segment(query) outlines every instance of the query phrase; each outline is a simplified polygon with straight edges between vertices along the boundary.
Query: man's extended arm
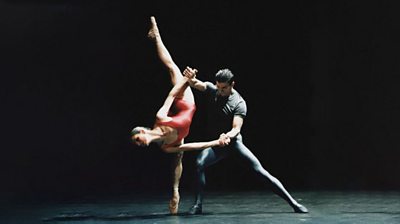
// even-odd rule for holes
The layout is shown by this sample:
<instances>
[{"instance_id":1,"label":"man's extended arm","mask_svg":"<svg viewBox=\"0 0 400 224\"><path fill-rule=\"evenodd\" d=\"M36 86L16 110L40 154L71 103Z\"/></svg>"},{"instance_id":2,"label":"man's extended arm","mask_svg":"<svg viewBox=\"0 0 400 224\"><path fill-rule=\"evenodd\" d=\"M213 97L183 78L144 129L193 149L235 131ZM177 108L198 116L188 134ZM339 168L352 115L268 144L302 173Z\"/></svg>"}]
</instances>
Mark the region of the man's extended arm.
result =
<instances>
[{"instance_id":1,"label":"man's extended arm","mask_svg":"<svg viewBox=\"0 0 400 224\"><path fill-rule=\"evenodd\" d=\"M240 133L244 120L241 116L235 115L232 122L232 128L229 132L225 133L226 136L230 138L234 138Z\"/></svg>"},{"instance_id":2,"label":"man's extended arm","mask_svg":"<svg viewBox=\"0 0 400 224\"><path fill-rule=\"evenodd\" d=\"M183 70L183 75L188 78L188 82L190 86L200 91L205 91L207 87L205 82L198 80L196 77L197 70L195 69L189 68L191 67L186 67L184 71Z\"/></svg>"}]
</instances>

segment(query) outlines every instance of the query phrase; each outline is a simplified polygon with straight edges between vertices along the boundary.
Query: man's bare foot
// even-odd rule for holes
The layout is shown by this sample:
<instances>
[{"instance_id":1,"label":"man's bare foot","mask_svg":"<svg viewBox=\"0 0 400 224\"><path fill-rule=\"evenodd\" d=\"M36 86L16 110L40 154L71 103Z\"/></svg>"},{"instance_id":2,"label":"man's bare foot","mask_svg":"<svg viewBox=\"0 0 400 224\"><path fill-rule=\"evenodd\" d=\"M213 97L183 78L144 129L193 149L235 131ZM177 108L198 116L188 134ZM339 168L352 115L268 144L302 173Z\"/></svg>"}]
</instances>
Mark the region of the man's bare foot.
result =
<instances>
[{"instance_id":1,"label":"man's bare foot","mask_svg":"<svg viewBox=\"0 0 400 224\"><path fill-rule=\"evenodd\" d=\"M156 40L156 38L160 37L159 29L158 29L155 17L153 16L151 16L151 23L150 28L148 32L148 38L152 40Z\"/></svg>"},{"instance_id":2,"label":"man's bare foot","mask_svg":"<svg viewBox=\"0 0 400 224\"><path fill-rule=\"evenodd\" d=\"M171 200L170 200L169 204L169 208L170 214L175 215L178 213L179 205L180 197L178 193L176 196L175 194Z\"/></svg>"}]
</instances>

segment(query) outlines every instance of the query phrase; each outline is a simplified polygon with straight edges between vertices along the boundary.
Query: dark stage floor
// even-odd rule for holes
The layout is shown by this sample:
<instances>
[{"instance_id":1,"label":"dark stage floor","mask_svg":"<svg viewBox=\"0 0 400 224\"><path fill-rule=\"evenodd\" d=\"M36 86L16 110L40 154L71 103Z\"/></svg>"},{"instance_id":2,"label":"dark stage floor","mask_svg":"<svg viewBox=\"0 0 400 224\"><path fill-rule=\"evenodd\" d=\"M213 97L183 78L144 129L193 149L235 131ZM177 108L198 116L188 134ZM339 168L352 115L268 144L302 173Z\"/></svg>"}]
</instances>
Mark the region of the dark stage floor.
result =
<instances>
[{"instance_id":1,"label":"dark stage floor","mask_svg":"<svg viewBox=\"0 0 400 224\"><path fill-rule=\"evenodd\" d=\"M36 203L9 205L3 205L0 223L8 224L21 223L82 223L87 224L96 223L192 223L196 224L205 223L242 223L246 224L261 223L277 223L281 224L306 223L331 224L331 223L396 224L400 224L400 192L354 191L350 192L330 191L310 191L298 192L292 191L291 193L297 200L308 208L310 212L306 214L293 213L288 204L271 192L259 191L248 191L244 192L208 192L202 209L204 214L191 216L186 213L193 200L192 194L182 193L180 212L176 217L168 214L167 204L168 200L167 195L160 195L144 193L139 196L135 195L127 195L115 197L88 197L66 202Z\"/></svg>"}]
</instances>

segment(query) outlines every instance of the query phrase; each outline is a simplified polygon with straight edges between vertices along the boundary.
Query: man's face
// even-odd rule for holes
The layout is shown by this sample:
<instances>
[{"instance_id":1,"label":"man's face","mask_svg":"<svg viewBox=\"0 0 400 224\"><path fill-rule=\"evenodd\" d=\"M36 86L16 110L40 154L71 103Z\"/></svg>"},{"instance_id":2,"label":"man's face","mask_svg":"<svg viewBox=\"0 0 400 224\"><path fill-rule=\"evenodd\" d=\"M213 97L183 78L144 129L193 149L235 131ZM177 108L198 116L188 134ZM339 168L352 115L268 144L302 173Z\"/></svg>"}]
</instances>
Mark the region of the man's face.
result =
<instances>
[{"instance_id":1,"label":"man's face","mask_svg":"<svg viewBox=\"0 0 400 224\"><path fill-rule=\"evenodd\" d=\"M233 81L231 85L227 83L223 82L218 82L217 80L216 84L218 93L217 91L217 93L219 96L223 96L224 97L228 96L232 93L233 85L234 87L234 83Z\"/></svg>"}]
</instances>

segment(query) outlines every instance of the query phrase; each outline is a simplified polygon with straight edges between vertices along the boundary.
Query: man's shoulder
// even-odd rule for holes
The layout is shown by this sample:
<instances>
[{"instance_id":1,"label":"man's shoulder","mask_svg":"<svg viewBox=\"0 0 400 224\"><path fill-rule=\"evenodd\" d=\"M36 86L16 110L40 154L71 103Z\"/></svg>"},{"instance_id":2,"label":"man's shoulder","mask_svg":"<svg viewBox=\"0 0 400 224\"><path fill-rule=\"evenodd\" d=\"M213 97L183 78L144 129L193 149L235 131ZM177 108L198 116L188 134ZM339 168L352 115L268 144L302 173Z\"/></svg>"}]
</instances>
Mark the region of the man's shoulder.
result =
<instances>
[{"instance_id":1,"label":"man's shoulder","mask_svg":"<svg viewBox=\"0 0 400 224\"><path fill-rule=\"evenodd\" d=\"M208 81L204 81L204 82L206 85L208 89L209 87L212 88L216 88L216 87L212 82Z\"/></svg>"},{"instance_id":2,"label":"man's shoulder","mask_svg":"<svg viewBox=\"0 0 400 224\"><path fill-rule=\"evenodd\" d=\"M239 101L244 101L245 103L245 100L239 92L235 89L233 89L233 93L236 100Z\"/></svg>"},{"instance_id":3,"label":"man's shoulder","mask_svg":"<svg viewBox=\"0 0 400 224\"><path fill-rule=\"evenodd\" d=\"M211 93L216 92L217 88L213 83L209 81L205 81L204 83L206 84L206 88L205 91L209 93Z\"/></svg>"}]
</instances>

